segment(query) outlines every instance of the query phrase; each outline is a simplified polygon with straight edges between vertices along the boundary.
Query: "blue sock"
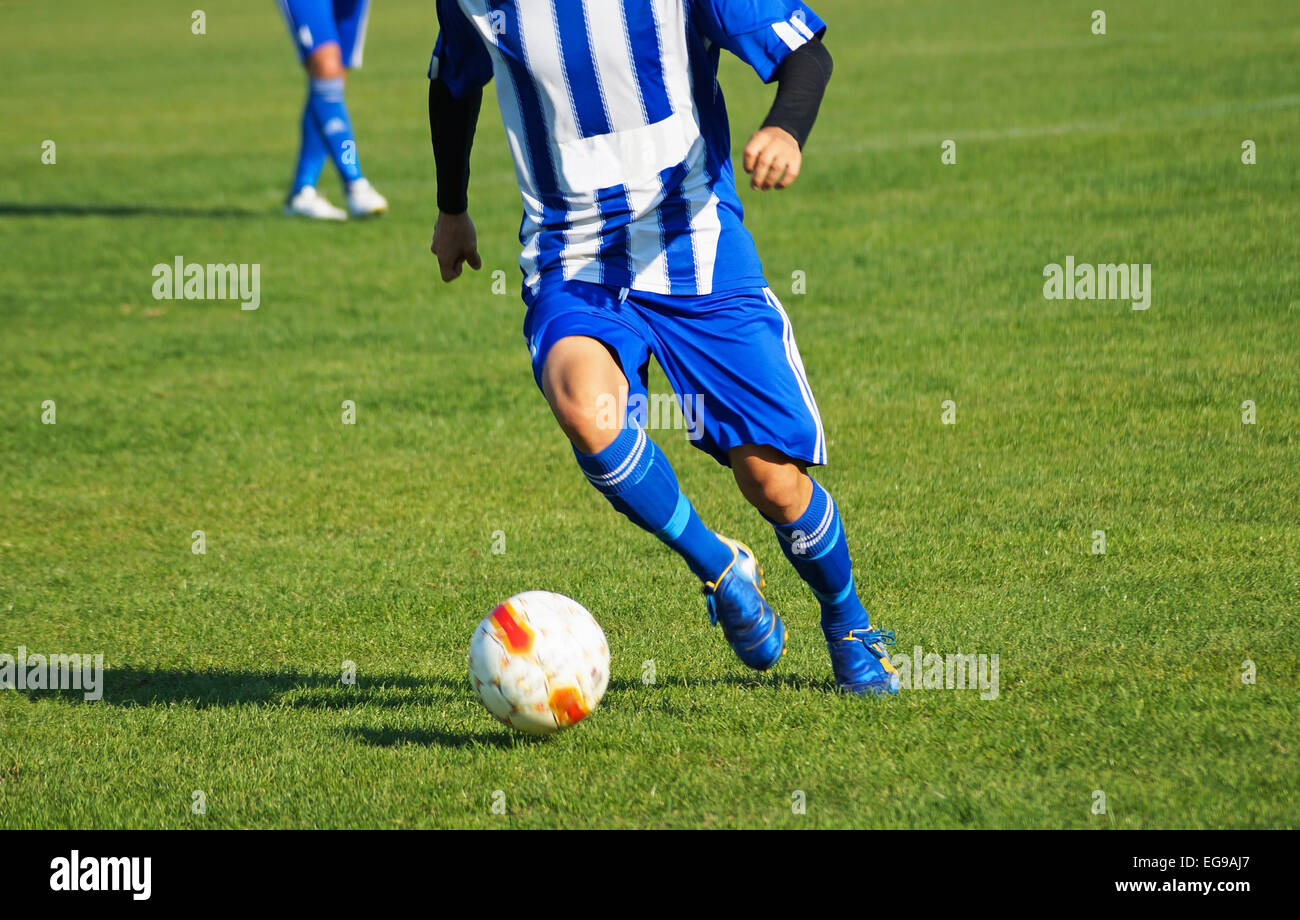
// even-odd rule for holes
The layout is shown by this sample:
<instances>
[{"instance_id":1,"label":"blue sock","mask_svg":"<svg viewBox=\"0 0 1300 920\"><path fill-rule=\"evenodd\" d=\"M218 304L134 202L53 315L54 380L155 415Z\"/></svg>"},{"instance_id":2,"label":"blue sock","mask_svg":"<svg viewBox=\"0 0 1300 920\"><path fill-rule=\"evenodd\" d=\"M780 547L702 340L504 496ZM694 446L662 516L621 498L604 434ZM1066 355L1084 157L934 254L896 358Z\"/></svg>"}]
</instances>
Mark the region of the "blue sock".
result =
<instances>
[{"instance_id":1,"label":"blue sock","mask_svg":"<svg viewBox=\"0 0 1300 920\"><path fill-rule=\"evenodd\" d=\"M310 79L310 90L307 105L336 167L347 184L362 177L356 146L349 115L344 99L344 78Z\"/></svg>"},{"instance_id":2,"label":"blue sock","mask_svg":"<svg viewBox=\"0 0 1300 920\"><path fill-rule=\"evenodd\" d=\"M809 585L821 605L821 625L828 639L843 638L852 629L867 628L870 616L857 597L846 537L838 511L830 495L814 479L812 496L809 506L797 520L788 524L773 523L783 551L802 579Z\"/></svg>"},{"instance_id":3,"label":"blue sock","mask_svg":"<svg viewBox=\"0 0 1300 920\"><path fill-rule=\"evenodd\" d=\"M301 138L300 149L292 192L294 196L306 186L315 186L329 153L315 121L310 104L304 106L301 128Z\"/></svg>"},{"instance_id":4,"label":"blue sock","mask_svg":"<svg viewBox=\"0 0 1300 920\"><path fill-rule=\"evenodd\" d=\"M641 428L632 425L623 429L613 443L596 454L586 454L574 449L578 464L591 482L619 512L678 552L701 581L713 581L732 563L733 552L703 524L690 502L681 491L667 458Z\"/></svg>"}]
</instances>

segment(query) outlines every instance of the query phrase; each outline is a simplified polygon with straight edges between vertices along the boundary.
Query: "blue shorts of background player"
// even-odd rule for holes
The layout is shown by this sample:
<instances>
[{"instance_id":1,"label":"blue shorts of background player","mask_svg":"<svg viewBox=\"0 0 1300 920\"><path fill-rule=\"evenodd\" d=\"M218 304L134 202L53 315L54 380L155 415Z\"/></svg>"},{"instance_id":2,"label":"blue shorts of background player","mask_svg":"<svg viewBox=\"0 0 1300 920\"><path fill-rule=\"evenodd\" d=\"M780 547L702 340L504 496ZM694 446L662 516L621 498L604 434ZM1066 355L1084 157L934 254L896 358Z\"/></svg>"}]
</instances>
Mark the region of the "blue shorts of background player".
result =
<instances>
[{"instance_id":1,"label":"blue shorts of background player","mask_svg":"<svg viewBox=\"0 0 1300 920\"><path fill-rule=\"evenodd\" d=\"M348 213L333 206L316 190L317 181L327 158L332 159L344 184L349 212L356 218L385 213L388 203L372 186L362 172L349 112L343 97L346 70L361 66L370 0L278 0L301 62L309 74L309 91L301 122L301 139L297 167L285 210L288 215L320 219L344 220Z\"/></svg>"},{"instance_id":2,"label":"blue shorts of background player","mask_svg":"<svg viewBox=\"0 0 1300 920\"><path fill-rule=\"evenodd\" d=\"M332 42L339 46L346 68L360 67L363 59L365 35L369 11L369 0L278 0L298 49L300 58L304 63L319 47Z\"/></svg>"}]
</instances>

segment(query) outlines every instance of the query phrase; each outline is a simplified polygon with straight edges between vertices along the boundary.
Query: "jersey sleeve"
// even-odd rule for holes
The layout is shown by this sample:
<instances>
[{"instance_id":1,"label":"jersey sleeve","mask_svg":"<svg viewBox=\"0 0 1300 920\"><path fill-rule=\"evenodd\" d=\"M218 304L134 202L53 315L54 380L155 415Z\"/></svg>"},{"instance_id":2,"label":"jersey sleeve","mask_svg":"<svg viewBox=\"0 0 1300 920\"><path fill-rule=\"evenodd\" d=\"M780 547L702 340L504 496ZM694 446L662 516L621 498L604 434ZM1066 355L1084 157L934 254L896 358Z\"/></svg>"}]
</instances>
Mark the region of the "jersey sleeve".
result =
<instances>
[{"instance_id":1,"label":"jersey sleeve","mask_svg":"<svg viewBox=\"0 0 1300 920\"><path fill-rule=\"evenodd\" d=\"M706 38L731 52L751 66L765 83L772 80L785 57L808 41L824 32L827 26L811 8L799 0L692 0L697 28Z\"/></svg>"},{"instance_id":2,"label":"jersey sleeve","mask_svg":"<svg viewBox=\"0 0 1300 920\"><path fill-rule=\"evenodd\" d=\"M441 79L448 87L454 97L460 98L473 89L482 87L491 80L493 72L491 58L479 33L454 0L437 0L436 4L439 32L428 69L429 80Z\"/></svg>"}]
</instances>

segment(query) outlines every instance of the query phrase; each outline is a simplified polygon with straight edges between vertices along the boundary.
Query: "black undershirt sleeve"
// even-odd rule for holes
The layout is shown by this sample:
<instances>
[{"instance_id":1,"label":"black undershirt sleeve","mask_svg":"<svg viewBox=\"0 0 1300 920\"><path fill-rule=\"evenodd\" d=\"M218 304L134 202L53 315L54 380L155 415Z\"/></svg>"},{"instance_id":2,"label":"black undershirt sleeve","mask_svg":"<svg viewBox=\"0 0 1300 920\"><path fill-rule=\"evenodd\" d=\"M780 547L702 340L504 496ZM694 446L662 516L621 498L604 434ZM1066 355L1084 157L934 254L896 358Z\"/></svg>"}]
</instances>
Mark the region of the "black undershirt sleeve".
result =
<instances>
[{"instance_id":1,"label":"black undershirt sleeve","mask_svg":"<svg viewBox=\"0 0 1300 920\"><path fill-rule=\"evenodd\" d=\"M773 126L782 128L791 134L802 148L813 126L832 71L832 59L819 37L815 37L785 57L775 75L779 86L772 107L763 123L763 127Z\"/></svg>"},{"instance_id":2,"label":"black undershirt sleeve","mask_svg":"<svg viewBox=\"0 0 1300 920\"><path fill-rule=\"evenodd\" d=\"M482 100L482 89L476 88L460 99L454 98L447 84L439 79L432 79L429 86L428 104L431 138L437 174L437 204L440 211L450 214L460 214L467 211L470 155Z\"/></svg>"}]
</instances>

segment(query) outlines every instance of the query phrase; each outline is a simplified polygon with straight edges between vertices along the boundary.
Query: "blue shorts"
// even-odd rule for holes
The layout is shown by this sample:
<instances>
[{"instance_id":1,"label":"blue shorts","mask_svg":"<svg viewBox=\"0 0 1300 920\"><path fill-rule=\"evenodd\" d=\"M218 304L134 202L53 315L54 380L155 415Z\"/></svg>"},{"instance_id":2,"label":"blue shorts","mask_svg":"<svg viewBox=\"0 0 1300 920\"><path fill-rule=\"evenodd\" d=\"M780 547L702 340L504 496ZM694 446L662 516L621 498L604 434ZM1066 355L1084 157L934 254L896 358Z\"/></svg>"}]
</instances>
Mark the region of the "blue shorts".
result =
<instances>
[{"instance_id":1,"label":"blue shorts","mask_svg":"<svg viewBox=\"0 0 1300 920\"><path fill-rule=\"evenodd\" d=\"M525 293L524 335L530 348L534 378L540 389L542 368L551 346L565 336L586 336L602 341L618 361L629 384L624 418L633 418L644 428L682 428L688 440L726 466L730 449L747 444L770 445L793 459L812 465L826 464L826 443L822 425L788 317L769 288L748 288L698 296L661 295L569 280L559 285L543 285L536 294ZM648 395L647 369L652 354L663 370L674 395Z\"/></svg>"},{"instance_id":2,"label":"blue shorts","mask_svg":"<svg viewBox=\"0 0 1300 920\"><path fill-rule=\"evenodd\" d=\"M362 63L369 0L278 0L293 40L303 61L320 46L332 42L340 46L344 66L348 68L360 67Z\"/></svg>"}]
</instances>

